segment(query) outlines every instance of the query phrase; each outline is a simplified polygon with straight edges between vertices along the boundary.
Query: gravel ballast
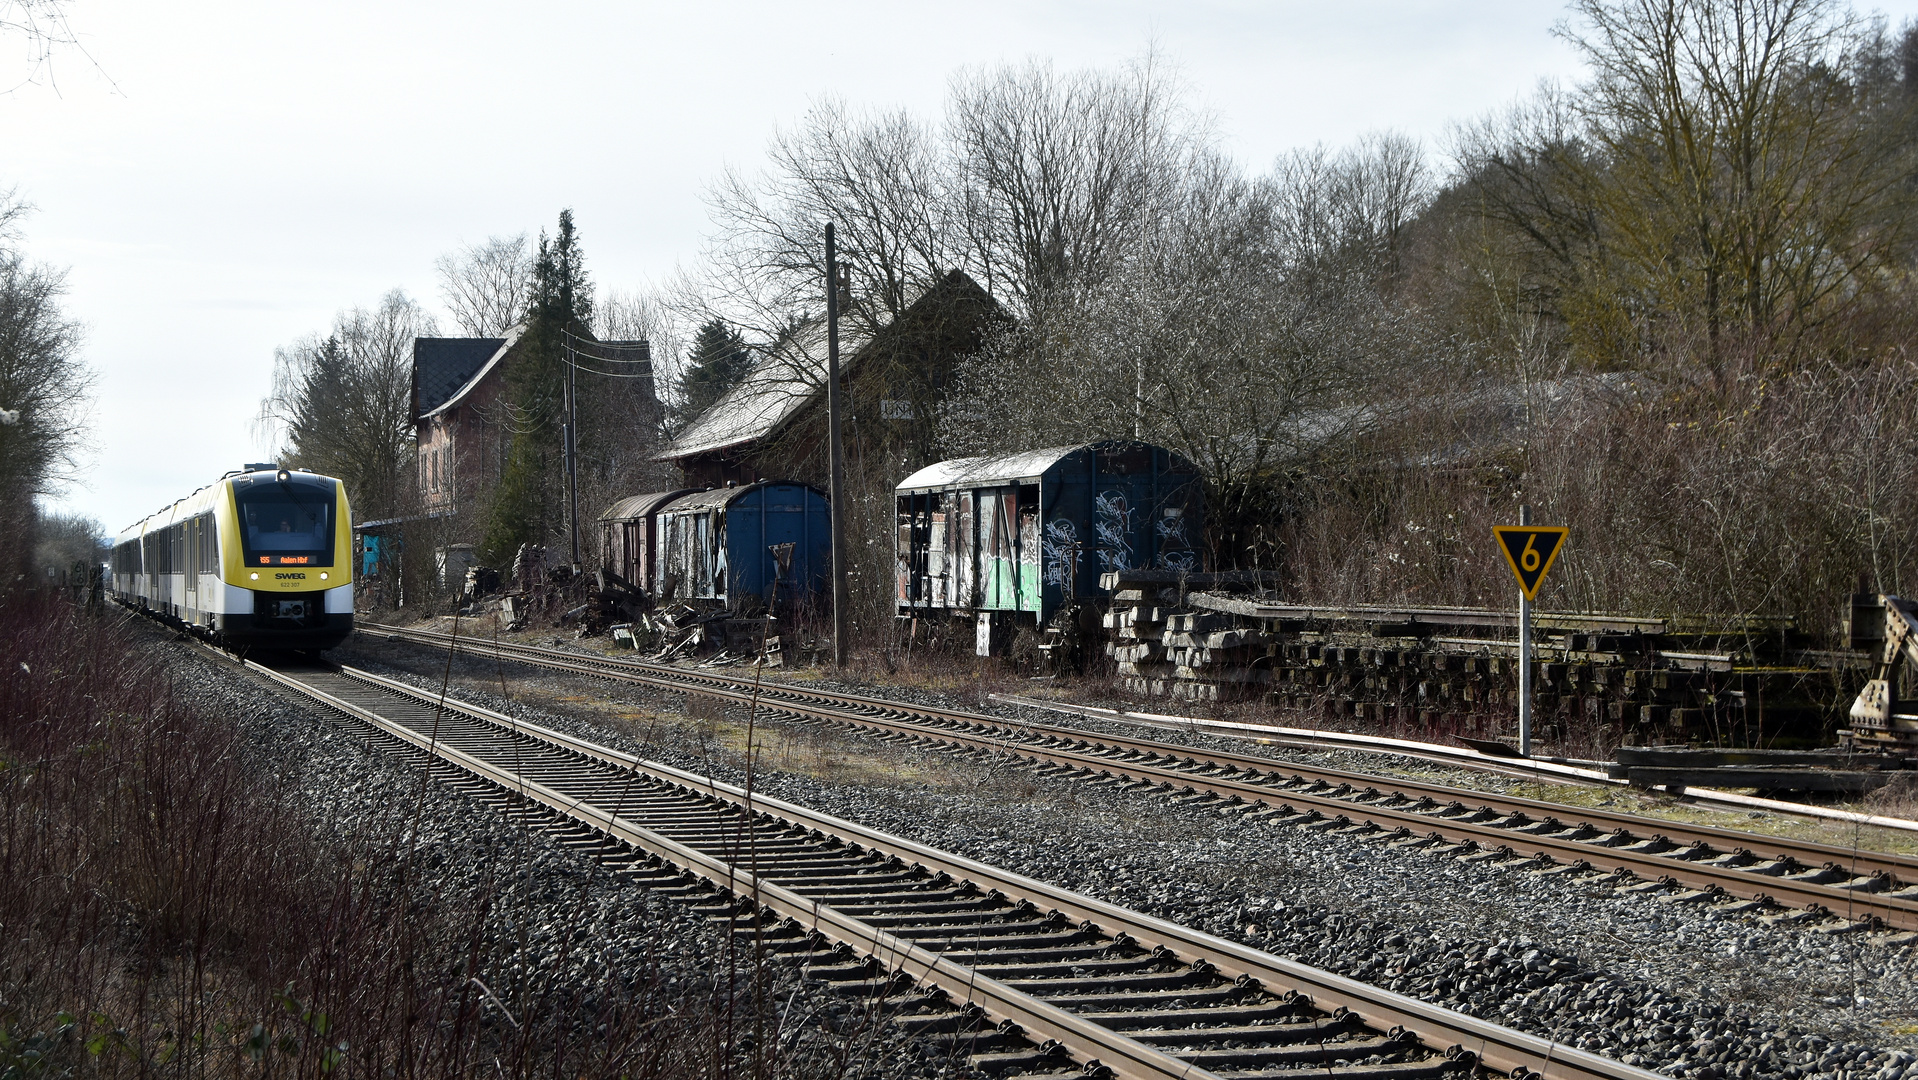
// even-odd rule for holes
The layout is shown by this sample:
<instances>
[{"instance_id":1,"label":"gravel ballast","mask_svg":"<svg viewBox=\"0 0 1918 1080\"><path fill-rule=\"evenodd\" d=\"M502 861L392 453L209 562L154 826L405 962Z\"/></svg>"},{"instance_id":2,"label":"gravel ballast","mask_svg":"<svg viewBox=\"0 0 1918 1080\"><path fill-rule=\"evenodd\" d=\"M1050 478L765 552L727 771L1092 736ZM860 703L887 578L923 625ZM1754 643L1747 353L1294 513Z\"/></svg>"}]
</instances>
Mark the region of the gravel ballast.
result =
<instances>
[{"instance_id":1,"label":"gravel ballast","mask_svg":"<svg viewBox=\"0 0 1918 1080\"><path fill-rule=\"evenodd\" d=\"M141 623L136 631L176 672L175 691L189 706L238 723L257 766L289 784L322 833L340 840L400 838L400 847L412 847L413 873L434 896L456 901L482 895L489 904L481 944L481 979L500 1002L536 1000L577 1015L575 1023L591 1027L608 987L623 986L641 1000L684 1013L688 1004L710 1008L726 979L746 995L754 985L753 961L685 905L655 895L461 795L422 780L420 771L359 741L344 723L155 626ZM759 978L782 1077L867 1077L884 1080L971 1074L946 1051L873 1022L868 1004L801 977L795 967L774 963ZM739 1055L752 1051L749 1017L741 1012L730 1050Z\"/></svg>"},{"instance_id":2,"label":"gravel ballast","mask_svg":"<svg viewBox=\"0 0 1918 1080\"><path fill-rule=\"evenodd\" d=\"M1187 809L1077 784L1033 778L1008 762L984 763L904 750L838 732L769 724L755 786L760 791L1379 985L1679 1077L1918 1077L1918 999L1912 950L1855 934L1829 935L1642 896L1621 896L1595 881L1364 844L1297 828L1249 822L1228 811ZM717 724L649 724L642 730L554 699L543 708L499 698L499 666L464 658L454 665L458 696L674 765L739 783L744 777ZM508 666L504 678L511 692L554 698L605 695L655 708L678 697L539 674ZM339 659L437 689L440 679L407 670L442 671L444 653L363 642Z\"/></svg>"}]
</instances>

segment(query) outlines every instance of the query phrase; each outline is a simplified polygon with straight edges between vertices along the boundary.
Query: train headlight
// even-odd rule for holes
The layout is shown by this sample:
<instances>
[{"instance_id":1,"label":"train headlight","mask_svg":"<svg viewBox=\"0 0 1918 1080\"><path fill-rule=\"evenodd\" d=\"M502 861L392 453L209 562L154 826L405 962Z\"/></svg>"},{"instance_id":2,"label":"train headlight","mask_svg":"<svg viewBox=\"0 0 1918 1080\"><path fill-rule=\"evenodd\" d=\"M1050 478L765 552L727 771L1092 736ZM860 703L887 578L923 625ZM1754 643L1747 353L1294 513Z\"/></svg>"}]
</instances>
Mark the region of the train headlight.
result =
<instances>
[{"instance_id":1,"label":"train headlight","mask_svg":"<svg viewBox=\"0 0 1918 1080\"><path fill-rule=\"evenodd\" d=\"M259 580L259 575L256 571L250 574L250 578L253 580Z\"/></svg>"},{"instance_id":2,"label":"train headlight","mask_svg":"<svg viewBox=\"0 0 1918 1080\"><path fill-rule=\"evenodd\" d=\"M321 580L328 580L329 576L327 572L321 572L319 576Z\"/></svg>"}]
</instances>

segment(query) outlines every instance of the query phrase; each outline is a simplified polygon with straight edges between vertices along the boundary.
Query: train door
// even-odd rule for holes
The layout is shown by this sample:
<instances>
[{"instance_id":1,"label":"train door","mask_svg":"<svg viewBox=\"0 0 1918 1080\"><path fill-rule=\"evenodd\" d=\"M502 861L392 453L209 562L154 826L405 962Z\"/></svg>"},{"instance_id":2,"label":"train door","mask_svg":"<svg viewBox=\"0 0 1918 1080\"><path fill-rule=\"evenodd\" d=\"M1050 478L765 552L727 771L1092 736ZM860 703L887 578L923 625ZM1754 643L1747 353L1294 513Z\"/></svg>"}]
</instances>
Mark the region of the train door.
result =
<instances>
[{"instance_id":1,"label":"train door","mask_svg":"<svg viewBox=\"0 0 1918 1080\"><path fill-rule=\"evenodd\" d=\"M653 516L649 513L633 521L625 524L622 528L625 538L620 571L630 582L650 594L654 590L648 571L651 565L650 534Z\"/></svg>"},{"instance_id":2,"label":"train door","mask_svg":"<svg viewBox=\"0 0 1918 1080\"><path fill-rule=\"evenodd\" d=\"M962 491L957 494L957 520L954 538L956 542L950 551L950 559L954 572L954 608L972 608L978 604L977 579L977 535L975 529L974 492Z\"/></svg>"},{"instance_id":3,"label":"train door","mask_svg":"<svg viewBox=\"0 0 1918 1080\"><path fill-rule=\"evenodd\" d=\"M741 589L753 591L771 601L776 590L781 603L792 602L805 590L804 577L812 551L809 523L810 503L808 489L796 486L764 486L757 494L761 504L760 526L761 534L755 543L742 545L741 558L750 556L765 571L748 581L739 578ZM793 554L783 574L772 549L781 544L791 544Z\"/></svg>"},{"instance_id":4,"label":"train door","mask_svg":"<svg viewBox=\"0 0 1918 1080\"><path fill-rule=\"evenodd\" d=\"M948 511L948 493L935 491L928 496L930 526L925 571L928 582L930 607L949 608L953 606L949 553L952 514Z\"/></svg>"},{"instance_id":5,"label":"train door","mask_svg":"<svg viewBox=\"0 0 1918 1080\"><path fill-rule=\"evenodd\" d=\"M1038 484L1019 485L1016 491L1017 533L1018 555L1017 606L1019 610L1037 613L1041 611L1043 591L1040 560L1040 543L1038 523Z\"/></svg>"},{"instance_id":6,"label":"train door","mask_svg":"<svg viewBox=\"0 0 1918 1080\"><path fill-rule=\"evenodd\" d=\"M977 580L974 606L983 609L992 609L999 606L998 600L1000 541L997 489L981 489L974 494L974 506L977 542L976 555Z\"/></svg>"},{"instance_id":7,"label":"train door","mask_svg":"<svg viewBox=\"0 0 1918 1080\"><path fill-rule=\"evenodd\" d=\"M918 597L919 590L915 588L915 567L919 560L919 531L915 526L917 519L915 508L922 496L910 494L896 497L895 534L895 604L902 606L913 606Z\"/></svg>"},{"instance_id":8,"label":"train door","mask_svg":"<svg viewBox=\"0 0 1918 1080\"><path fill-rule=\"evenodd\" d=\"M978 509L982 556L980 562L983 577L981 606L993 610L1014 610L1018 605L1017 573L1018 565L1015 487L985 489L979 493Z\"/></svg>"},{"instance_id":9,"label":"train door","mask_svg":"<svg viewBox=\"0 0 1918 1080\"><path fill-rule=\"evenodd\" d=\"M185 604L189 615L196 616L202 606L199 601L199 581L201 532L200 519L196 516L187 520L183 525L185 535L183 569Z\"/></svg>"},{"instance_id":10,"label":"train door","mask_svg":"<svg viewBox=\"0 0 1918 1080\"><path fill-rule=\"evenodd\" d=\"M681 520L678 516L661 515L657 518L653 550L654 565L653 584L656 599L676 598L683 594L684 579L676 563L680 546Z\"/></svg>"},{"instance_id":11,"label":"train door","mask_svg":"<svg viewBox=\"0 0 1918 1080\"><path fill-rule=\"evenodd\" d=\"M188 602L185 592L185 575L187 568L187 546L186 542L187 522L181 521L169 527L170 570L169 581L169 596L174 617L184 617Z\"/></svg>"}]
</instances>

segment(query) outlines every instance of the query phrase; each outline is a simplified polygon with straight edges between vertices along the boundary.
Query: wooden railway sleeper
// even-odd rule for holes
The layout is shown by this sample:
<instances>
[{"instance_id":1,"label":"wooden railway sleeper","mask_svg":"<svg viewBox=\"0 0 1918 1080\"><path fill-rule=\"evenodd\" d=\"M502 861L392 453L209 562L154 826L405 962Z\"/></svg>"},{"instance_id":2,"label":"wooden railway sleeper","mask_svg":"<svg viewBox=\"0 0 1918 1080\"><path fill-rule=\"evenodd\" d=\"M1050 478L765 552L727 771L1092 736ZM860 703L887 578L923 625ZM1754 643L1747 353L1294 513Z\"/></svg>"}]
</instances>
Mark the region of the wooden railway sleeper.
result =
<instances>
[{"instance_id":1,"label":"wooden railway sleeper","mask_svg":"<svg viewBox=\"0 0 1918 1080\"><path fill-rule=\"evenodd\" d=\"M1834 883L1833 887L1860 892L1873 893L1888 893L1897 891L1899 883L1896 878L1887 873L1858 876L1849 881Z\"/></svg>"},{"instance_id":2,"label":"wooden railway sleeper","mask_svg":"<svg viewBox=\"0 0 1918 1080\"><path fill-rule=\"evenodd\" d=\"M1826 885L1846 881L1853 877L1850 871L1834 863L1829 862L1820 867L1782 876L1787 880L1800 883Z\"/></svg>"},{"instance_id":3,"label":"wooden railway sleeper","mask_svg":"<svg viewBox=\"0 0 1918 1080\"><path fill-rule=\"evenodd\" d=\"M1650 838L1628 844L1616 846L1616 850L1629 853L1662 855L1677 849L1678 845L1662 834L1656 834Z\"/></svg>"}]
</instances>

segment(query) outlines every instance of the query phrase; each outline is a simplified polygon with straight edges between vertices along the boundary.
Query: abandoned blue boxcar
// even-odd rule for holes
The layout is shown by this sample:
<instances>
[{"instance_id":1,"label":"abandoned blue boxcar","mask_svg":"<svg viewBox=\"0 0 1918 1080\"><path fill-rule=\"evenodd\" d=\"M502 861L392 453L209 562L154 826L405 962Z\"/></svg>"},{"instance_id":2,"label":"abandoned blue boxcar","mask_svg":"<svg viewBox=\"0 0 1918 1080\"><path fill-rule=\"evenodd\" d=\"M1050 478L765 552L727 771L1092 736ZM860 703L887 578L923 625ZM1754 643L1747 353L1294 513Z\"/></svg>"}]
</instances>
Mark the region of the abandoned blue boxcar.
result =
<instances>
[{"instance_id":1,"label":"abandoned blue boxcar","mask_svg":"<svg viewBox=\"0 0 1918 1080\"><path fill-rule=\"evenodd\" d=\"M1198 570L1204 489L1191 462L1163 448L1130 441L1108 441L999 456L956 459L926 467L897 487L896 596L900 614L1010 613L1018 622L1045 622L1064 604L1095 597L1100 573L1128 569Z\"/></svg>"},{"instance_id":2,"label":"abandoned blue boxcar","mask_svg":"<svg viewBox=\"0 0 1918 1080\"><path fill-rule=\"evenodd\" d=\"M656 509L656 566L653 581L659 599L710 601L732 608L750 594L770 603L776 581L779 606L816 599L830 579L830 516L827 496L809 485L784 481L762 481L752 484L719 488L683 495ZM775 559L774 545L793 543L790 565L782 568Z\"/></svg>"}]
</instances>

